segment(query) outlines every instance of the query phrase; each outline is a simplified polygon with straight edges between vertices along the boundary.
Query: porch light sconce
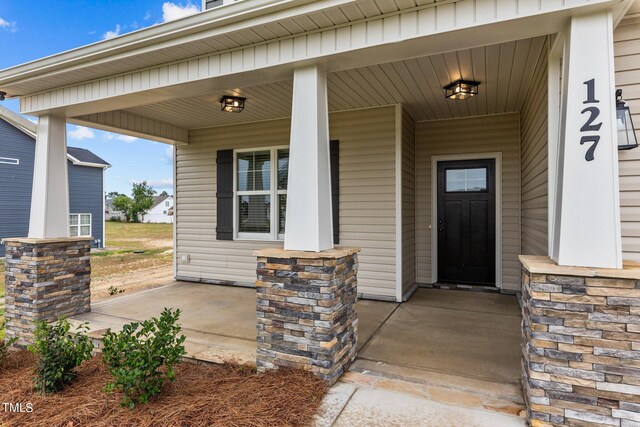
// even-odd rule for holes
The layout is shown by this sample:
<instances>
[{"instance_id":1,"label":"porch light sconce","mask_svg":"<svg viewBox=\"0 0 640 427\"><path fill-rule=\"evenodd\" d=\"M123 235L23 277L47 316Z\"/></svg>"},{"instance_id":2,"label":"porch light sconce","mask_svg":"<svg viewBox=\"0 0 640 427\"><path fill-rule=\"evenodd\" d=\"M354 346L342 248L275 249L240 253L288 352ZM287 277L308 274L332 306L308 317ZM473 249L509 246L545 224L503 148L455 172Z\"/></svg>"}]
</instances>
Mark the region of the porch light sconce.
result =
<instances>
[{"instance_id":1,"label":"porch light sconce","mask_svg":"<svg viewBox=\"0 0 640 427\"><path fill-rule=\"evenodd\" d=\"M0 91L0 101L4 101L6 98L6 92L4 92Z\"/></svg>"},{"instance_id":2,"label":"porch light sconce","mask_svg":"<svg viewBox=\"0 0 640 427\"><path fill-rule=\"evenodd\" d=\"M229 96L225 95L220 99L221 107L221 111L227 112L238 113L244 111L246 98L241 97Z\"/></svg>"},{"instance_id":3,"label":"porch light sconce","mask_svg":"<svg viewBox=\"0 0 640 427\"><path fill-rule=\"evenodd\" d=\"M622 98L622 90L618 89L616 92L616 106L618 145L618 150L630 150L638 147L638 143L630 111L630 109Z\"/></svg>"},{"instance_id":4,"label":"porch light sconce","mask_svg":"<svg viewBox=\"0 0 640 427\"><path fill-rule=\"evenodd\" d=\"M463 80L458 80L442 88L445 90L445 97L449 99L462 100L472 97L478 94L478 87L480 84L479 82Z\"/></svg>"}]
</instances>

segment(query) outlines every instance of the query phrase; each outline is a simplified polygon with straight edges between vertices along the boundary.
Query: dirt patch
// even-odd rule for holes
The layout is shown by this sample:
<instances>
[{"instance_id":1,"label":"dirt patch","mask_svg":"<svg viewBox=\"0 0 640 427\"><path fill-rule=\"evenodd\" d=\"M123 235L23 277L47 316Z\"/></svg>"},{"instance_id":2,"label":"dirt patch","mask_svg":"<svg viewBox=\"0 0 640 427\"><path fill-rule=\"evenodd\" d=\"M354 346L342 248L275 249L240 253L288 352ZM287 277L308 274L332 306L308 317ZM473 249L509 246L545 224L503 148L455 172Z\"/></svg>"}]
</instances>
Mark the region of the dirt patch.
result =
<instances>
[{"instance_id":1,"label":"dirt patch","mask_svg":"<svg viewBox=\"0 0 640 427\"><path fill-rule=\"evenodd\" d=\"M120 393L104 393L103 388L111 378L98 355L78 368L77 380L61 392L53 395L41 396L33 391L31 382L34 366L34 357L26 352L12 354L7 368L0 376L0 393L3 402L33 404L33 413L18 413L0 412L0 426L66 426L241 426L245 427L288 426L294 427L309 425L326 392L326 387L322 381L305 372L288 370L272 371L259 375L247 366L230 364L210 366L183 364L178 366L176 381L165 386L162 394L145 405L138 405L133 411L119 407Z\"/></svg>"},{"instance_id":2,"label":"dirt patch","mask_svg":"<svg viewBox=\"0 0 640 427\"><path fill-rule=\"evenodd\" d=\"M92 302L111 297L109 290L112 287L127 294L139 291L162 286L175 282L172 266L169 264L161 267L146 269L113 275L92 280L91 287L91 294Z\"/></svg>"}]
</instances>

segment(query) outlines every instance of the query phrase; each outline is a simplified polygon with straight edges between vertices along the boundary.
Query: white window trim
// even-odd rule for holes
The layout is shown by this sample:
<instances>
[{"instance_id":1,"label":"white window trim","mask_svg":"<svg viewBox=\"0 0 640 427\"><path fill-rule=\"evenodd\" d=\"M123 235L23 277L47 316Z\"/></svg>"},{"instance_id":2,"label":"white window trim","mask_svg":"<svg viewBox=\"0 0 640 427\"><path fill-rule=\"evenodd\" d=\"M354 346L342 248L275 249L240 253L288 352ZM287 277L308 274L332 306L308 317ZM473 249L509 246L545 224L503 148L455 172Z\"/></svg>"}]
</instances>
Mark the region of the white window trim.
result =
<instances>
[{"instance_id":1,"label":"white window trim","mask_svg":"<svg viewBox=\"0 0 640 427\"><path fill-rule=\"evenodd\" d=\"M19 159L13 158L0 157L0 164L19 165L20 163Z\"/></svg>"},{"instance_id":2,"label":"white window trim","mask_svg":"<svg viewBox=\"0 0 640 427\"><path fill-rule=\"evenodd\" d=\"M277 165L277 151L290 148L286 145L281 146L258 147L234 150L233 159L233 194L234 240L267 241L284 241L284 234L279 234L279 210L278 212L279 195L286 195L288 190L281 190L277 189L278 170ZM239 192L237 189L237 153L256 152L257 151L269 151L271 158L271 189L258 191L243 191ZM271 195L271 233L243 233L239 232L238 202L238 197L245 195Z\"/></svg>"},{"instance_id":3,"label":"white window trim","mask_svg":"<svg viewBox=\"0 0 640 427\"><path fill-rule=\"evenodd\" d=\"M91 237L92 235L92 214L90 213L70 213L69 217L73 216L77 216L78 218L78 225L72 225L70 224L70 227L78 227L78 234L75 236L70 236L73 237ZM89 217L89 233L90 234L86 235L81 234L81 228L82 226L86 226L88 224L81 224L80 219L82 215L88 215ZM70 222L71 223L70 219L69 220L69 224Z\"/></svg>"}]
</instances>

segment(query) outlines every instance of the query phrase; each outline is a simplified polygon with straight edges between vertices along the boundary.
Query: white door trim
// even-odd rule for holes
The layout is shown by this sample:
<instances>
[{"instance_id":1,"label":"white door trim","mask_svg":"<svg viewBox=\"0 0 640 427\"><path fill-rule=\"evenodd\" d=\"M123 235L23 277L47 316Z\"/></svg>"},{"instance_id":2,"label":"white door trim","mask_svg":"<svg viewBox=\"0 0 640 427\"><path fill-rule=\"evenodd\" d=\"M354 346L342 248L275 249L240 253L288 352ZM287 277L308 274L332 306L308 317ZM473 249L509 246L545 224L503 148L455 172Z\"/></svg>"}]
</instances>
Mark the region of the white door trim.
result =
<instances>
[{"instance_id":1,"label":"white door trim","mask_svg":"<svg viewBox=\"0 0 640 427\"><path fill-rule=\"evenodd\" d=\"M502 152L492 152L490 153L480 153L449 155L439 155L431 157L431 252L432 274L432 283L437 283L438 279L438 240L437 225L438 206L437 175L437 170L438 162L464 160L472 160L495 159L496 193L496 217L495 236L496 240L495 257L496 288L502 288L502 178Z\"/></svg>"}]
</instances>

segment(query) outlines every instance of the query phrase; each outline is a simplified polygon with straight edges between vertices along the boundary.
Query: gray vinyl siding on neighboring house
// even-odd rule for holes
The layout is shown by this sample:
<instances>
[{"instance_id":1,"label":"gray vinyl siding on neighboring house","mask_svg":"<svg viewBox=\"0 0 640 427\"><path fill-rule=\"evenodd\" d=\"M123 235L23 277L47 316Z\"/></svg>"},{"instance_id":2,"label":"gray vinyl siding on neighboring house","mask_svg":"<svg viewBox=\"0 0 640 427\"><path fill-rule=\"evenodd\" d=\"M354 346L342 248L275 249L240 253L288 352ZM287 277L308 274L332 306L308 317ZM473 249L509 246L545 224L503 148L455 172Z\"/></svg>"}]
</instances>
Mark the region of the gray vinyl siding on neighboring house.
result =
<instances>
[{"instance_id":1,"label":"gray vinyl siding on neighboring house","mask_svg":"<svg viewBox=\"0 0 640 427\"><path fill-rule=\"evenodd\" d=\"M0 157L19 159L19 165L11 165L0 163L0 240L9 237L24 237L28 236L35 153L35 143L34 139L0 118ZM89 167L75 165L68 161L69 181L70 213L92 213L92 233L94 238L103 241L103 169L98 167ZM4 257L4 245L0 244L0 257ZM95 241L92 246L96 246Z\"/></svg>"},{"instance_id":2,"label":"gray vinyl siding on neighboring house","mask_svg":"<svg viewBox=\"0 0 640 427\"><path fill-rule=\"evenodd\" d=\"M75 165L68 161L69 175L69 187L70 213L85 214L90 213L92 216L92 237L96 240L100 240L100 247L103 243L103 210L103 169L99 168ZM94 241L93 246L98 246Z\"/></svg>"},{"instance_id":3,"label":"gray vinyl siding on neighboring house","mask_svg":"<svg viewBox=\"0 0 640 427\"><path fill-rule=\"evenodd\" d=\"M360 247L359 293L394 299L396 292L395 161L395 106L335 113L330 114L330 139L340 141L340 246ZM255 148L288 145L290 136L290 119L280 119L190 131L189 145L176 147L176 171L177 211L176 226L177 278L208 281L231 281L253 286L256 278L254 250L270 247L282 247L282 242L266 241L232 241L216 240L216 152L222 149ZM179 261L181 255L190 255L190 260L187 264Z\"/></svg>"},{"instance_id":4,"label":"gray vinyl siding on neighboring house","mask_svg":"<svg viewBox=\"0 0 640 427\"><path fill-rule=\"evenodd\" d=\"M432 156L461 154L502 152L502 212L496 215L502 215L502 280L504 289L518 290L520 285L520 264L518 258L520 250L520 117L518 113L420 122L416 126L416 211L417 279L419 283L432 283L431 237L432 231L429 227L432 222L431 213L431 172Z\"/></svg>"},{"instance_id":5,"label":"gray vinyl siding on neighboring house","mask_svg":"<svg viewBox=\"0 0 640 427\"><path fill-rule=\"evenodd\" d=\"M619 160L622 243L624 260L640 262L640 148L626 151L619 151ZM625 19L614 32L614 40L616 75L616 87L623 90L623 97L630 107L636 129L640 129L640 18Z\"/></svg>"},{"instance_id":6,"label":"gray vinyl siding on neighboring house","mask_svg":"<svg viewBox=\"0 0 640 427\"><path fill-rule=\"evenodd\" d=\"M402 109L402 183L402 291L403 295L410 291L416 283L416 250L415 203L416 181L415 158L416 151L415 142L415 122L406 110Z\"/></svg>"},{"instance_id":7,"label":"gray vinyl siding on neighboring house","mask_svg":"<svg viewBox=\"0 0 640 427\"><path fill-rule=\"evenodd\" d=\"M33 139L4 120L0 119L0 157L19 159L19 165L13 165L0 163L0 239L10 237L22 237L28 234L34 162L35 150ZM0 244L0 257L4 257L4 245Z\"/></svg>"},{"instance_id":8,"label":"gray vinyl siding on neighboring house","mask_svg":"<svg viewBox=\"0 0 640 427\"><path fill-rule=\"evenodd\" d=\"M548 61L547 44L541 58L536 67L530 87L521 112L521 160L522 176L521 180L522 196L522 255L548 255L548 107Z\"/></svg>"}]
</instances>

